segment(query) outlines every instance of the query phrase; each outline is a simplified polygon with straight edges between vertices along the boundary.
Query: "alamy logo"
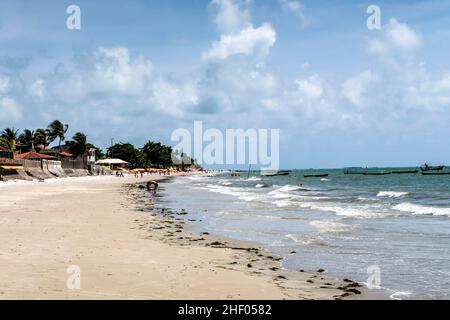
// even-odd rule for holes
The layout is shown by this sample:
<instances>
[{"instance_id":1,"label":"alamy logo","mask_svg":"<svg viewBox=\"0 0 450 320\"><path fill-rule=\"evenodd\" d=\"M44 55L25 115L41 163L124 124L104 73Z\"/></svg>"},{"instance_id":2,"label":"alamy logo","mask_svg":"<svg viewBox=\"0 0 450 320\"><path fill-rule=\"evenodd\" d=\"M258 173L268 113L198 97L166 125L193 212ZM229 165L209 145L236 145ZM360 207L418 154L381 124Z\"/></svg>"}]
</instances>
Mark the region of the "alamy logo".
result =
<instances>
[{"instance_id":1,"label":"alamy logo","mask_svg":"<svg viewBox=\"0 0 450 320\"><path fill-rule=\"evenodd\" d=\"M367 273L369 276L367 280L367 287L370 289L380 289L381 283L381 272L380 267L376 265L372 265L367 268Z\"/></svg>"},{"instance_id":2,"label":"alamy logo","mask_svg":"<svg viewBox=\"0 0 450 320\"><path fill-rule=\"evenodd\" d=\"M69 16L66 21L66 25L69 30L80 30L81 28L81 8L77 5L71 5L67 7L66 12Z\"/></svg>"},{"instance_id":3,"label":"alamy logo","mask_svg":"<svg viewBox=\"0 0 450 320\"><path fill-rule=\"evenodd\" d=\"M370 5L367 9L367 14L371 15L367 18L367 28L370 30L380 30L381 28L381 10L379 6L375 5Z\"/></svg>"},{"instance_id":4,"label":"alamy logo","mask_svg":"<svg viewBox=\"0 0 450 320\"><path fill-rule=\"evenodd\" d=\"M208 129L203 131L203 121L195 121L194 126L193 137L189 130L180 128L174 131L171 136L171 140L178 143L174 148L172 155L172 162L177 165L182 164L191 164L191 158L195 159L195 162L200 165L243 165L247 164L260 166L262 170L279 170L279 129L226 129L225 133L218 129Z\"/></svg>"},{"instance_id":5,"label":"alamy logo","mask_svg":"<svg viewBox=\"0 0 450 320\"><path fill-rule=\"evenodd\" d=\"M81 288L81 270L79 266L74 265L67 267L66 273L70 275L67 279L66 284L67 289L72 290L80 290Z\"/></svg>"}]
</instances>

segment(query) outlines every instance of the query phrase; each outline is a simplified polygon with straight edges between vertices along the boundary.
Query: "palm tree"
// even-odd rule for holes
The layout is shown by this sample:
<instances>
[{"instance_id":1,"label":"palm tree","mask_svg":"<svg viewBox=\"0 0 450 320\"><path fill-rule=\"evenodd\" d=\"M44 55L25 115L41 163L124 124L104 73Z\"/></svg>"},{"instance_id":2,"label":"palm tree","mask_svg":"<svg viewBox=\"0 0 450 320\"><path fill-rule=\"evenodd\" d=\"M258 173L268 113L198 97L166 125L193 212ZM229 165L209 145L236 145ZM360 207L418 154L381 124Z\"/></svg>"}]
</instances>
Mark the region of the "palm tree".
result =
<instances>
[{"instance_id":1,"label":"palm tree","mask_svg":"<svg viewBox=\"0 0 450 320\"><path fill-rule=\"evenodd\" d=\"M6 150L6 151L11 153L13 158L14 158L14 153L16 145L16 142L18 138L18 134L19 130L15 130L14 128L7 128L5 129L4 129L0 136L0 148Z\"/></svg>"},{"instance_id":2,"label":"palm tree","mask_svg":"<svg viewBox=\"0 0 450 320\"><path fill-rule=\"evenodd\" d=\"M68 129L68 124L64 124L60 121L58 120L54 120L48 127L48 133L49 141L53 142L56 138L59 138L58 151L58 156L61 151L61 144L65 139L65 134L67 133Z\"/></svg>"},{"instance_id":3,"label":"palm tree","mask_svg":"<svg viewBox=\"0 0 450 320\"><path fill-rule=\"evenodd\" d=\"M1 134L2 137L7 139L11 141L16 141L18 138L18 134L19 130L15 130L14 128L5 128Z\"/></svg>"},{"instance_id":4,"label":"palm tree","mask_svg":"<svg viewBox=\"0 0 450 320\"><path fill-rule=\"evenodd\" d=\"M38 146L48 147L48 146L50 143L49 137L48 130L40 128L36 130L35 135L35 139L34 143L36 146L40 145Z\"/></svg>"},{"instance_id":5,"label":"palm tree","mask_svg":"<svg viewBox=\"0 0 450 320\"><path fill-rule=\"evenodd\" d=\"M71 144L70 151L75 157L83 157L85 155L89 148L89 144L87 142L87 136L81 132L77 132L73 137L73 143Z\"/></svg>"},{"instance_id":6,"label":"palm tree","mask_svg":"<svg viewBox=\"0 0 450 320\"><path fill-rule=\"evenodd\" d=\"M1 136L0 137L0 150L6 151L12 154L14 153L15 147L15 143L12 141L5 138Z\"/></svg>"},{"instance_id":7,"label":"palm tree","mask_svg":"<svg viewBox=\"0 0 450 320\"><path fill-rule=\"evenodd\" d=\"M19 136L18 140L19 142L27 147L28 151L35 151L35 148L36 132L28 129L25 129L23 133Z\"/></svg>"}]
</instances>

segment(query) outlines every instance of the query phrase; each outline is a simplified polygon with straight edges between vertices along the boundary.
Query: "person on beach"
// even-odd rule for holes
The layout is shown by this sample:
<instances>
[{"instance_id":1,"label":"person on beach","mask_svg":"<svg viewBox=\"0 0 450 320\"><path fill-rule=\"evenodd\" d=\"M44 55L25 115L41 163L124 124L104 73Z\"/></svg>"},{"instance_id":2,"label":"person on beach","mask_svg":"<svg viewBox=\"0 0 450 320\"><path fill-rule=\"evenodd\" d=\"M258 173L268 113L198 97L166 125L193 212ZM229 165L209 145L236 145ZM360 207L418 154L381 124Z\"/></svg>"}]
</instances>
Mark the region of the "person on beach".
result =
<instances>
[{"instance_id":1,"label":"person on beach","mask_svg":"<svg viewBox=\"0 0 450 320\"><path fill-rule=\"evenodd\" d=\"M154 193L152 194L156 194L158 187L158 183L155 181L151 181L147 182L147 189L148 191Z\"/></svg>"}]
</instances>

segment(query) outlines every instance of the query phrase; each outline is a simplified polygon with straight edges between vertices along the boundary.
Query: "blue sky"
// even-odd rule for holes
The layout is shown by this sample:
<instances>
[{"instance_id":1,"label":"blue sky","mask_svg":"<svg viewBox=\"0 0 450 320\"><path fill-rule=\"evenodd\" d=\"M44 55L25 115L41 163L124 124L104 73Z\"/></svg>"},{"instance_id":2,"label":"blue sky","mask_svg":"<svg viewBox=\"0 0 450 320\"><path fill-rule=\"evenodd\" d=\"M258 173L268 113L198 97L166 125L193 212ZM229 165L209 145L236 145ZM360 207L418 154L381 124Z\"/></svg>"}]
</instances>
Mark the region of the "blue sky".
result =
<instances>
[{"instance_id":1,"label":"blue sky","mask_svg":"<svg viewBox=\"0 0 450 320\"><path fill-rule=\"evenodd\" d=\"M417 165L427 161L450 164L450 61L448 57L450 46L450 1L298 1L294 0L132 1L91 1L4 1L0 2L0 127L35 128L44 126L56 118L70 124L69 136L78 131L85 131L93 143L105 148L111 139L142 145L148 138L170 143L170 133L177 128L192 129L194 120L202 120L207 128L279 128L281 132L281 166L287 168L406 165ZM66 25L66 7L76 3L81 9L81 30L67 30ZM381 8L382 30L368 30L366 8L373 3Z\"/></svg>"}]
</instances>

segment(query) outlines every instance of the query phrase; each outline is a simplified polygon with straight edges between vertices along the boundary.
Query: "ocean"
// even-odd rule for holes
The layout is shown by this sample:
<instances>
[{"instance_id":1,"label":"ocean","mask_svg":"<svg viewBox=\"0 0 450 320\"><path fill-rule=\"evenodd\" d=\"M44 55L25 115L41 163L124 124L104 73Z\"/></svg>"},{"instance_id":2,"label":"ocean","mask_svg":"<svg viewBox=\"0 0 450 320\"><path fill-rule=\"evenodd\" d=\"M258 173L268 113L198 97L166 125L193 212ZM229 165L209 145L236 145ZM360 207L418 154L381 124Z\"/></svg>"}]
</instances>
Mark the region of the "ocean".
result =
<instances>
[{"instance_id":1,"label":"ocean","mask_svg":"<svg viewBox=\"0 0 450 320\"><path fill-rule=\"evenodd\" d=\"M419 174L406 174L379 176L345 175L342 170L318 170L329 174L328 178L303 178L304 174L316 172L295 169L289 176L265 177L253 172L248 179L246 173L239 177L233 177L228 173L180 177L172 180L162 190L158 206L188 212L184 217L200 231L254 242L284 257L283 266L288 269L315 270L325 268L331 277L346 278L366 283L373 270L379 270L380 286L394 299L450 299L450 176L423 176Z\"/></svg>"}]
</instances>

